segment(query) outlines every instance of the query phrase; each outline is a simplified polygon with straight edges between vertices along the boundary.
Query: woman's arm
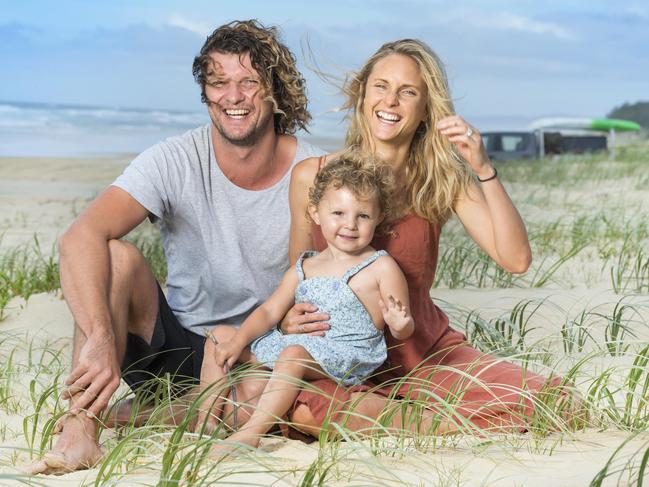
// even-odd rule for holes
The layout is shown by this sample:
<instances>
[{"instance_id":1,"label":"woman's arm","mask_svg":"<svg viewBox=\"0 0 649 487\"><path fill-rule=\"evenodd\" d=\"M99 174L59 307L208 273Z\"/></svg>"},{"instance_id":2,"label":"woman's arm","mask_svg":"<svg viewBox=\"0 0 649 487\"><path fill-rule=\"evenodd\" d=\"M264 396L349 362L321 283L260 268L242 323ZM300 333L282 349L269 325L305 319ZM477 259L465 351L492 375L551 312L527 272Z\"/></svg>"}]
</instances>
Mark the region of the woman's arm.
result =
<instances>
[{"instance_id":1,"label":"woman's arm","mask_svg":"<svg viewBox=\"0 0 649 487\"><path fill-rule=\"evenodd\" d=\"M391 257L387 256L383 256L376 262L377 268L378 282L381 299L379 305L385 322L394 338L402 340L410 337L414 331L414 321L410 313L409 296L408 288L406 278L395 260Z\"/></svg>"},{"instance_id":2,"label":"woman's arm","mask_svg":"<svg viewBox=\"0 0 649 487\"><path fill-rule=\"evenodd\" d=\"M437 125L438 131L453 143L461 156L465 159L477 177L482 180L490 179L479 184L475 182L469 186L467 194L461 195L455 205L454 210L467 232L476 242L496 263L509 272L521 273L527 270L531 262L532 256L526 229L519 214L500 181L495 175L495 170L487 155L480 133L459 116L451 116L440 120Z\"/></svg>"},{"instance_id":3,"label":"woman's arm","mask_svg":"<svg viewBox=\"0 0 649 487\"><path fill-rule=\"evenodd\" d=\"M455 212L468 233L485 252L499 265L508 272L517 273L522 273L527 270L531 262L532 256L525 226L519 214L499 180L495 179L485 182L480 188L476 182L470 186L467 194L460 198L455 204Z\"/></svg>"},{"instance_id":4,"label":"woman's arm","mask_svg":"<svg viewBox=\"0 0 649 487\"><path fill-rule=\"evenodd\" d=\"M311 227L311 222L307 219L308 197L309 190L313 183L316 175L319 169L319 158L309 158L297 164L292 170L289 191L289 199L291 218L289 248L289 261L291 265L294 265L301 253L306 250L313 249L313 243Z\"/></svg>"},{"instance_id":5,"label":"woman's arm","mask_svg":"<svg viewBox=\"0 0 649 487\"><path fill-rule=\"evenodd\" d=\"M311 186L319 169L319 158L309 158L297 164L292 170L289 191L289 199L291 215L289 250L289 262L292 267L304 250L314 249L311 228L311 222L307 219L308 193ZM317 313L317 307L309 303L296 303L283 318L280 325L283 333L307 333L323 336L329 328L327 321L330 315L323 313Z\"/></svg>"}]
</instances>

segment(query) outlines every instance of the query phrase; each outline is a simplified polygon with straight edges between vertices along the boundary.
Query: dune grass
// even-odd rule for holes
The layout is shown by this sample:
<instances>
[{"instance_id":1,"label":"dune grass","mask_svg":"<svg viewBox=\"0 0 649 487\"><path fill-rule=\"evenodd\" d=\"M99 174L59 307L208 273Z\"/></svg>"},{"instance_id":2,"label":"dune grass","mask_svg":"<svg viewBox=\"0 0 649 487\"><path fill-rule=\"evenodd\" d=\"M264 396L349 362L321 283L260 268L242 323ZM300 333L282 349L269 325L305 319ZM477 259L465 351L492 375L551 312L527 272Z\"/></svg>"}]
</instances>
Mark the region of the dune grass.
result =
<instances>
[{"instance_id":1,"label":"dune grass","mask_svg":"<svg viewBox=\"0 0 649 487\"><path fill-rule=\"evenodd\" d=\"M526 403L535 406L527 435L480 430L456 412L463 395L432 397L425 378L406 377L397 385L410 384L413 395L389 404L382 415L362 431L350 431L344 426L349 419L361 415L357 401L346 406L340 415L328 414L328 430L292 458L279 458L267 452L246 451L234 462L214 462L208 458L209 449L229 432L224 425L210 436L191 426L200 400L188 403L186 412L169 425L173 405L168 378L153 379L161 393L148 420L136 426L136 414L118 428L102 428L100 439L107 453L82 485L270 485L322 486L327 485L500 485L504 482L496 467L475 479L470 470L442 455L452 452L483 459L503 456L515 464L521 451L544 456L557 455L579 437L581 427L623 435L619 445L583 485L641 485L648 482L649 438L649 223L647 166L649 151L644 145L620 149L614 162L600 155L504 165L498 169L527 222L535 262L525 275L512 275L499 268L473 245L455 220L444 228L433 297L438 289L537 289L545 292L485 308L468 308L438 300L454 327L459 328L477 348L501 360L510 360L547 377L563 377L558 387L548 387L535 397L522 392L521 414ZM0 435L4 443L23 445L0 453L1 480L38 486L42 479L24 477L14 469L47 450L53 445L55 423L66 411L59 398L70 361L68 342L44 342L38 338L0 330L0 417L20 419L2 424ZM55 247L45 253L37 240L0 255L0 318L5 317L10 299L59 289ZM129 239L142 250L159 280L164 283L166 271L163 249L154 228L145 225ZM558 298L566 290L592 287L611 293L607 300L563 307ZM600 202L596 195L610 187L612 181L626 190L622 198ZM438 437L436 427L446 422L455 422L461 434ZM560 392L574 387L583 398L578 402ZM284 440L271 434L265 442L270 450ZM483 385L468 374L465 382L475 388ZM241 375L264 372L236 371L231 380L241 380ZM124 388L117 399L129 397Z\"/></svg>"}]
</instances>

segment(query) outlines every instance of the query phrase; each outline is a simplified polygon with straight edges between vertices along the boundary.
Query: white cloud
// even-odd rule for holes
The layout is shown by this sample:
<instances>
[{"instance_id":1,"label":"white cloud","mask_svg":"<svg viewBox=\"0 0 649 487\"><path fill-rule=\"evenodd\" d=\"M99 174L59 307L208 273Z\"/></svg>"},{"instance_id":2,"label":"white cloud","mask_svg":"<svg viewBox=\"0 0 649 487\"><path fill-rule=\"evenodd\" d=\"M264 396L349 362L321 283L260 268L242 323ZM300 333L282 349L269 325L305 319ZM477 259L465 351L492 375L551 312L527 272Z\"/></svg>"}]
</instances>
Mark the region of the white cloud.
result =
<instances>
[{"instance_id":1,"label":"white cloud","mask_svg":"<svg viewBox=\"0 0 649 487\"><path fill-rule=\"evenodd\" d=\"M206 37L208 35L212 32L212 27L204 22L195 21L187 19L179 15L174 14L166 21L167 25L183 29L198 35L202 37Z\"/></svg>"},{"instance_id":2,"label":"white cloud","mask_svg":"<svg viewBox=\"0 0 649 487\"><path fill-rule=\"evenodd\" d=\"M481 26L495 28L501 30L512 30L544 35L547 34L562 40L567 40L571 41L579 39L576 34L555 23L545 22L536 20L523 16L507 12L504 12L499 14L475 19L475 22Z\"/></svg>"},{"instance_id":3,"label":"white cloud","mask_svg":"<svg viewBox=\"0 0 649 487\"><path fill-rule=\"evenodd\" d=\"M639 17L643 19L649 19L649 9L644 5L637 4L628 6L623 10L630 15Z\"/></svg>"}]
</instances>

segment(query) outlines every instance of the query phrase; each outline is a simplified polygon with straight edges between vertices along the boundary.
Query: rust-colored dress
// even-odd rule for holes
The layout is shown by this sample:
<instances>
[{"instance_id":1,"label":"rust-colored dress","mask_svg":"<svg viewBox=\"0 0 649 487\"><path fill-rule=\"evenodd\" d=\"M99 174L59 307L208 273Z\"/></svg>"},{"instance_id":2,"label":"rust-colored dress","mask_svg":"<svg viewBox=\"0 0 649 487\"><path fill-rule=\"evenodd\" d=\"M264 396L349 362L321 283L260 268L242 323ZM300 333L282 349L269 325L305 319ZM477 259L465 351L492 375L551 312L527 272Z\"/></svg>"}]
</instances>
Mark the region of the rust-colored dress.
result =
<instances>
[{"instance_id":1,"label":"rust-colored dress","mask_svg":"<svg viewBox=\"0 0 649 487\"><path fill-rule=\"evenodd\" d=\"M415 322L415 331L409 339L402 341L394 339L386 327L386 338L389 349L387 362L374 381L378 383L389 381L394 384L407 375L407 384L400 387L397 396L404 398L414 398L427 401L429 409L435 410L440 398L454 405L454 413L461 422L480 428L504 427L525 430L534 409L533 398L542 388L559 384L562 378L555 377L550 380L532 372L523 370L520 366L482 353L469 345L463 334L451 328L446 314L434 304L430 294L437 264L440 229L417 215L409 214L394 223L391 235L377 236L372 243L373 248L387 250L400 266L408 282L411 312ZM311 383L322 392L301 391L296 404L306 404L317 421L321 424L328 413L339 410L349 398L350 392L368 390L372 384L343 389L332 381L323 379ZM327 247L318 226L313 225L314 245L319 251ZM385 395L394 394L392 386L373 391Z\"/></svg>"}]
</instances>

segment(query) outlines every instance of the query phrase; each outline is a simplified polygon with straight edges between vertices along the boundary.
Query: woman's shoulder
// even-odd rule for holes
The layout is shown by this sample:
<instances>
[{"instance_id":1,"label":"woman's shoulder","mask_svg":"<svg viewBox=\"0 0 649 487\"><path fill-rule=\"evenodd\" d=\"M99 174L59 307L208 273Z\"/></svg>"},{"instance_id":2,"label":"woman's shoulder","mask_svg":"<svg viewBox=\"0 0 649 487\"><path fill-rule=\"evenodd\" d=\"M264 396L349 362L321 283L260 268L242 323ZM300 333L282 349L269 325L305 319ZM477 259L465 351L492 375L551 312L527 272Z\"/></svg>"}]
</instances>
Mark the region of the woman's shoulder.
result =
<instances>
[{"instance_id":1,"label":"woman's shoulder","mask_svg":"<svg viewBox=\"0 0 649 487\"><path fill-rule=\"evenodd\" d=\"M344 150L340 150L335 152L317 157L310 157L303 160L294 166L292 172L293 178L300 180L309 179L309 182L311 182L319 170L336 157Z\"/></svg>"}]
</instances>

